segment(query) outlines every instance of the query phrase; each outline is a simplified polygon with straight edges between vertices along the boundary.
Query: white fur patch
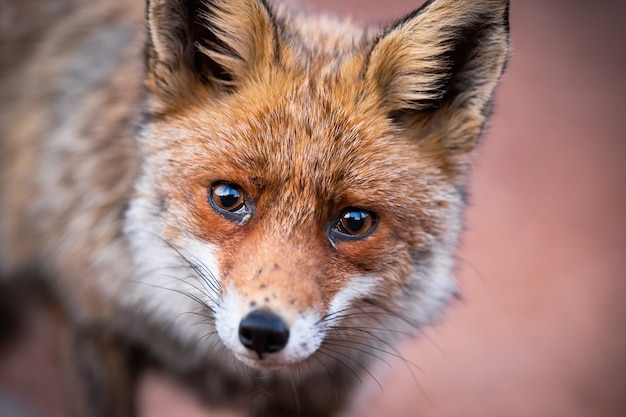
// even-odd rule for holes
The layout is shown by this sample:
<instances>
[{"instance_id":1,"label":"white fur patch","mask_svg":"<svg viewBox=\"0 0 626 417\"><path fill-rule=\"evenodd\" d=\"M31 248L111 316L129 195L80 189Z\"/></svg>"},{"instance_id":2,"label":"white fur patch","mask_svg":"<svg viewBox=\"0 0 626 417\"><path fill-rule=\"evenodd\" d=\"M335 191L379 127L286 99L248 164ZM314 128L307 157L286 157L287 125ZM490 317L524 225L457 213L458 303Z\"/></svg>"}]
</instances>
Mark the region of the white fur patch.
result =
<instances>
[{"instance_id":1,"label":"white fur patch","mask_svg":"<svg viewBox=\"0 0 626 417\"><path fill-rule=\"evenodd\" d=\"M370 276L357 276L349 281L333 298L329 306L328 314L336 314L348 308L356 300L372 295L378 284L378 279Z\"/></svg>"},{"instance_id":2,"label":"white fur patch","mask_svg":"<svg viewBox=\"0 0 626 417\"><path fill-rule=\"evenodd\" d=\"M246 353L246 349L239 341L238 331L240 322L243 316L240 299L233 287L229 287L216 310L216 329L225 346L235 353L240 355Z\"/></svg>"},{"instance_id":3,"label":"white fur patch","mask_svg":"<svg viewBox=\"0 0 626 417\"><path fill-rule=\"evenodd\" d=\"M155 234L157 220L149 216L141 216L141 209L134 207L129 212L129 219L126 229L131 245L135 262L135 275L129 279L131 285L124 287L124 293L117 295L121 303L132 308L139 306L150 315L151 320L161 326L169 327L171 332L183 343L194 347L193 353L200 355L207 354L215 346L215 342L204 336L214 331L209 307L215 310L219 295L220 273L214 254L215 249L211 245L191 237L184 237L168 244ZM195 271L189 263L195 266Z\"/></svg>"}]
</instances>

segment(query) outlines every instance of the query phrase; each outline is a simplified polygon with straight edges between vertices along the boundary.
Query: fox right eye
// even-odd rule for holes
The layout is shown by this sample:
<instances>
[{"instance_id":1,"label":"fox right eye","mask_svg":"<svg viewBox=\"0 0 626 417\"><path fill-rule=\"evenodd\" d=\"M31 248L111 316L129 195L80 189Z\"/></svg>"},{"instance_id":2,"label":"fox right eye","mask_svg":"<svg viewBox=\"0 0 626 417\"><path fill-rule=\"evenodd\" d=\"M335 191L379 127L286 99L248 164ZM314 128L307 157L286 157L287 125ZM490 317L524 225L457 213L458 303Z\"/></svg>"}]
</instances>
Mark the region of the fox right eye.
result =
<instances>
[{"instance_id":1,"label":"fox right eye","mask_svg":"<svg viewBox=\"0 0 626 417\"><path fill-rule=\"evenodd\" d=\"M357 240L362 239L368 236L373 232L377 225L377 216L372 212L367 210L354 207L349 207L342 212L339 218L331 226L329 230L329 236L332 241L336 241Z\"/></svg>"},{"instance_id":2,"label":"fox right eye","mask_svg":"<svg viewBox=\"0 0 626 417\"><path fill-rule=\"evenodd\" d=\"M209 192L209 202L216 212L229 219L237 222L244 223L249 220L250 212L250 208L246 203L245 193L240 186L227 182L216 182L211 188Z\"/></svg>"}]
</instances>

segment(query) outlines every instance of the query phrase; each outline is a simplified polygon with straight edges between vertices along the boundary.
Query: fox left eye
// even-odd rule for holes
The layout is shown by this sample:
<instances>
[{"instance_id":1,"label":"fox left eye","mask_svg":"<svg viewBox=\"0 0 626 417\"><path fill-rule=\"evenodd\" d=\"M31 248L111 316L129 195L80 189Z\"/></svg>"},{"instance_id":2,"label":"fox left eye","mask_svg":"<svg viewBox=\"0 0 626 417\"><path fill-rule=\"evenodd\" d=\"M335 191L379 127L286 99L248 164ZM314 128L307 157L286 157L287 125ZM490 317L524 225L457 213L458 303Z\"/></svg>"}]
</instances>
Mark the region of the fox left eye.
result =
<instances>
[{"instance_id":1,"label":"fox left eye","mask_svg":"<svg viewBox=\"0 0 626 417\"><path fill-rule=\"evenodd\" d=\"M330 237L334 240L348 240L365 238L371 234L375 228L377 218L375 214L367 210L356 208L346 208L341 214L338 220L330 229Z\"/></svg>"},{"instance_id":2,"label":"fox left eye","mask_svg":"<svg viewBox=\"0 0 626 417\"><path fill-rule=\"evenodd\" d=\"M241 222L246 222L248 218L249 220L250 210L246 203L245 193L242 188L238 185L226 182L216 182L210 189L208 198L211 205L218 213L231 220Z\"/></svg>"}]
</instances>

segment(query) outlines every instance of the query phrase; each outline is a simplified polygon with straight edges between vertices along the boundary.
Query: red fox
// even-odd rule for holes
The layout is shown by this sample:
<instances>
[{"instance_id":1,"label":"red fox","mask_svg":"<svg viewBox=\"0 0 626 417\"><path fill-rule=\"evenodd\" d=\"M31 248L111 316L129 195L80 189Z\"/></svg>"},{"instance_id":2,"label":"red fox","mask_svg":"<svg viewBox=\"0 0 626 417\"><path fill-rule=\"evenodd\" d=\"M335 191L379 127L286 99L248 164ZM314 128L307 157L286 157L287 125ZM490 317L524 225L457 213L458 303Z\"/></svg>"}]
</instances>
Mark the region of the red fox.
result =
<instances>
[{"instance_id":1,"label":"red fox","mask_svg":"<svg viewBox=\"0 0 626 417\"><path fill-rule=\"evenodd\" d=\"M66 2L52 21L13 41L11 59L3 52L0 115L0 272L7 281L36 273L62 305L68 331L69 387L75 400L74 416L135 416L133 386L137 351L192 385L210 403L256 417L293 416L334 416L344 412L360 376L383 356L393 354L394 341L435 320L456 291L453 275L454 254L462 227L466 180L471 156L491 111L492 95L508 59L508 0L433 0L391 25L377 29L293 12L262 0L148 0L144 12L139 1ZM37 8L28 2L7 2L6 12L26 7Z\"/></svg>"}]
</instances>

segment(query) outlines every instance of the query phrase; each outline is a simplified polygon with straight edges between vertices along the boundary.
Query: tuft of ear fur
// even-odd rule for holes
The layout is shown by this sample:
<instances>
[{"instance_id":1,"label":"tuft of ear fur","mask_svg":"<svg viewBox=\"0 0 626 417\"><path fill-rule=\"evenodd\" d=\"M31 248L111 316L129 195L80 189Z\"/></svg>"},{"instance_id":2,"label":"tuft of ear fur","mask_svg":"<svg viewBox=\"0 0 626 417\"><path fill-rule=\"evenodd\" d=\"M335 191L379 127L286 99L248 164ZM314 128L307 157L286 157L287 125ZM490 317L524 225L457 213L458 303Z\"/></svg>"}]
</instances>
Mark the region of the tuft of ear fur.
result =
<instances>
[{"instance_id":1,"label":"tuft of ear fur","mask_svg":"<svg viewBox=\"0 0 626 417\"><path fill-rule=\"evenodd\" d=\"M384 110L395 120L400 120L403 124L419 122L422 131L427 118L431 121L434 113L445 112L446 116L438 118L449 123L472 121L481 128L488 115L493 91L504 69L508 56L508 14L509 2L505 0L431 0L404 19L393 25L376 40L371 49L365 71L366 81L377 86ZM480 131L474 130L465 134L465 144L455 143L463 151L469 151L477 141Z\"/></svg>"},{"instance_id":2,"label":"tuft of ear fur","mask_svg":"<svg viewBox=\"0 0 626 417\"><path fill-rule=\"evenodd\" d=\"M248 77L253 77L257 69L269 64L277 52L275 22L269 7L264 0L147 0L147 13L148 38L146 47L147 87L161 105L172 105L181 98L187 99L200 87L205 87L214 93L228 92Z\"/></svg>"}]
</instances>

